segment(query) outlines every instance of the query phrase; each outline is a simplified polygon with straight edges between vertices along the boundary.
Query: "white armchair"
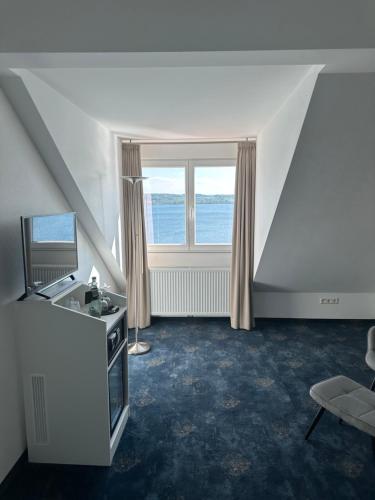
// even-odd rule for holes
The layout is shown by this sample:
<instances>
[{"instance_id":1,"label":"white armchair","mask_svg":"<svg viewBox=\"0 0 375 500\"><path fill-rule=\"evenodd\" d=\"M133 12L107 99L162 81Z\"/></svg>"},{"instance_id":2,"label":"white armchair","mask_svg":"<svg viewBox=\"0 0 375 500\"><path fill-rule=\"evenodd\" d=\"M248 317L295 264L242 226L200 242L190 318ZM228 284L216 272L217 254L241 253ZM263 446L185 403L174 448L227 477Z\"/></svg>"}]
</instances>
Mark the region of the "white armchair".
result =
<instances>
[{"instance_id":1,"label":"white armchair","mask_svg":"<svg viewBox=\"0 0 375 500\"><path fill-rule=\"evenodd\" d=\"M369 329L368 334L368 344L367 351L365 359L367 364L371 369L375 371L375 326L374 326ZM371 390L373 391L375 387L375 377L374 379L371 386Z\"/></svg>"}]
</instances>

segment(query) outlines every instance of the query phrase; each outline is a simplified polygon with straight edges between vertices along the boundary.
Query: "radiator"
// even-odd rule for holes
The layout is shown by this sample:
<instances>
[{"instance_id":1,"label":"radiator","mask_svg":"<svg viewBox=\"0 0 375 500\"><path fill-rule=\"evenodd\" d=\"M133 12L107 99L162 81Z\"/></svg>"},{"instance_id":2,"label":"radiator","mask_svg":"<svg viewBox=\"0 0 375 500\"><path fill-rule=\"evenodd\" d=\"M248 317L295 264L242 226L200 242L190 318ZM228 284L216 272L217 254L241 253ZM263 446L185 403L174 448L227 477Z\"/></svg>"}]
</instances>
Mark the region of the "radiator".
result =
<instances>
[{"instance_id":1,"label":"radiator","mask_svg":"<svg viewBox=\"0 0 375 500\"><path fill-rule=\"evenodd\" d=\"M150 270L151 292L151 314L157 316L229 316L229 293L230 273L229 269L203 268L196 269L182 268L154 268Z\"/></svg>"},{"instance_id":2,"label":"radiator","mask_svg":"<svg viewBox=\"0 0 375 500\"><path fill-rule=\"evenodd\" d=\"M58 279L62 277L60 276L69 275L77 269L73 266L55 265L32 265L32 280L35 284L36 282L47 283Z\"/></svg>"}]
</instances>

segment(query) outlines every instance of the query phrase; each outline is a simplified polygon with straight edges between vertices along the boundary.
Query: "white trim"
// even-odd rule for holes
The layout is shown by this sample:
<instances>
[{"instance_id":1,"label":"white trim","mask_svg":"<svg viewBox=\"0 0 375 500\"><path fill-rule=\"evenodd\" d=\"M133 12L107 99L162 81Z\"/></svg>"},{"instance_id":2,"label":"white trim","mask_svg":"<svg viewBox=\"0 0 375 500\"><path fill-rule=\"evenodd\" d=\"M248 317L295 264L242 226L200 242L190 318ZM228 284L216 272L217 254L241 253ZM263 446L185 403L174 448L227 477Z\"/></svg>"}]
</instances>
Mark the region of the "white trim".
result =
<instances>
[{"instance_id":1,"label":"white trim","mask_svg":"<svg viewBox=\"0 0 375 500\"><path fill-rule=\"evenodd\" d=\"M255 291L254 296L254 311L255 317L271 318L330 319L375 319L375 293L304 292L269 292ZM338 298L339 302L335 304L321 304L320 300L323 298L330 298L332 297Z\"/></svg>"},{"instance_id":2,"label":"white trim","mask_svg":"<svg viewBox=\"0 0 375 500\"><path fill-rule=\"evenodd\" d=\"M220 158L212 159L214 158L204 159L190 159L189 161L192 167L231 167L236 165L236 158L230 157L232 158ZM233 165L228 165L228 161L233 162Z\"/></svg>"},{"instance_id":3,"label":"white trim","mask_svg":"<svg viewBox=\"0 0 375 500\"><path fill-rule=\"evenodd\" d=\"M158 159L152 160L154 159L142 159L141 161L142 167L151 168L156 168L160 167L167 168L182 168L182 167L186 168L188 165L188 160L182 159Z\"/></svg>"}]
</instances>

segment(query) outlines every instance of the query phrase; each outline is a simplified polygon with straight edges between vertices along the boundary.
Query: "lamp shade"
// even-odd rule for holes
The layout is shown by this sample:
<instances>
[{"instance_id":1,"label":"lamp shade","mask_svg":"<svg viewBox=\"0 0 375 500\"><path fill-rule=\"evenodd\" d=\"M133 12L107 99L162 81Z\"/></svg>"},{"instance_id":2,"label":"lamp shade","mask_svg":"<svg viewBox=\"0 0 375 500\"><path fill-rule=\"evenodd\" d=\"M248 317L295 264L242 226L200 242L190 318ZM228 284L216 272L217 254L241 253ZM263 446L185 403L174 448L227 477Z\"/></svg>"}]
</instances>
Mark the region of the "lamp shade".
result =
<instances>
[{"instance_id":1,"label":"lamp shade","mask_svg":"<svg viewBox=\"0 0 375 500\"><path fill-rule=\"evenodd\" d=\"M138 182L148 179L148 177L140 176L121 176L121 178L131 183L131 184L135 184Z\"/></svg>"}]
</instances>

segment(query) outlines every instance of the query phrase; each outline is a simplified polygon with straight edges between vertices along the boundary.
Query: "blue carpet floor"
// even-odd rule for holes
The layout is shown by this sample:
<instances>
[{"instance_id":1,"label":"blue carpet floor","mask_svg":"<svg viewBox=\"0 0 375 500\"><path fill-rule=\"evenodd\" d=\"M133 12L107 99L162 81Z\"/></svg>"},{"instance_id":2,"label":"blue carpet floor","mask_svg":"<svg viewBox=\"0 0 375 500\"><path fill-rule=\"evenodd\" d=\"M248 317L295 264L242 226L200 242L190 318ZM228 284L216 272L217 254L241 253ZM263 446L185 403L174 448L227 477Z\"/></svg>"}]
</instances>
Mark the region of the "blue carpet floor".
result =
<instances>
[{"instance_id":1,"label":"blue carpet floor","mask_svg":"<svg viewBox=\"0 0 375 500\"><path fill-rule=\"evenodd\" d=\"M369 387L373 374L365 365L366 335L371 323L364 321L282 320L258 320L256 329L250 333L231 330L226 319L155 319L152 327L142 332L142 337L153 344L153 352L142 357L130 357L131 416L111 468L99 468L24 464L19 466L3 492L6 499L158 500L327 499L375 499L375 465L368 436L346 425L340 425L332 415L325 414L308 443L302 438L317 409L309 395L310 384L337 374L344 374Z\"/></svg>"}]
</instances>

